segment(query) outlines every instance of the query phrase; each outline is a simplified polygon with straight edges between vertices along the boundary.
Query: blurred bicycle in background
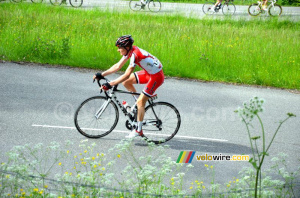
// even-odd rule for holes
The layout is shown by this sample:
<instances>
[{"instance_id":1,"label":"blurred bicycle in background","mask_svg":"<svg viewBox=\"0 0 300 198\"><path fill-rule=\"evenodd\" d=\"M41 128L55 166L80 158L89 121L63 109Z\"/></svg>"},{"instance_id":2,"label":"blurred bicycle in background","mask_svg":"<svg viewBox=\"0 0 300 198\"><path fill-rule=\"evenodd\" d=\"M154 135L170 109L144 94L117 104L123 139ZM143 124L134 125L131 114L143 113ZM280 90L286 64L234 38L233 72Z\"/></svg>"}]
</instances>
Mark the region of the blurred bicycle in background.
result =
<instances>
[{"instance_id":1,"label":"blurred bicycle in background","mask_svg":"<svg viewBox=\"0 0 300 198\"><path fill-rule=\"evenodd\" d=\"M129 3L129 5L130 9L134 11L138 11L142 9L145 9L146 5L148 5L148 9L152 12L159 12L161 9L161 4L159 0L147 0L144 5L140 0L131 0Z\"/></svg>"}]
</instances>

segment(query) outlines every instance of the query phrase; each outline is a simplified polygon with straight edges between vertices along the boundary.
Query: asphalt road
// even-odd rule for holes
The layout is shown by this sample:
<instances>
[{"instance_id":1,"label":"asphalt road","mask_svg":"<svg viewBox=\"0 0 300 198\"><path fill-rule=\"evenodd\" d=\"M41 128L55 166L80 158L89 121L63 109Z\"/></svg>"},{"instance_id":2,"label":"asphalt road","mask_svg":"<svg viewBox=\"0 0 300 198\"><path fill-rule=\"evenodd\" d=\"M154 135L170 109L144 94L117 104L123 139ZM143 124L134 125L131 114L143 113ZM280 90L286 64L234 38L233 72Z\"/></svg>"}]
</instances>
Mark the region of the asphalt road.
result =
<instances>
[{"instance_id":1,"label":"asphalt road","mask_svg":"<svg viewBox=\"0 0 300 198\"><path fill-rule=\"evenodd\" d=\"M175 138L165 144L171 146L167 151L167 155L176 161L181 151L196 151L196 155L220 155L251 154L248 138L245 127L233 111L254 96L265 98L265 110L262 116L267 134L267 143L276 129L278 122L286 117L286 113L291 112L299 116L288 121L280 130L270 150L270 156L283 152L289 155L288 162L290 170L296 170L298 165L300 142L299 132L300 124L300 95L287 90L246 86L239 86L210 82L206 83L186 80L167 78L164 84L158 91L158 100L171 102L179 109L182 119L182 124L180 130ZM0 63L0 148L1 152L0 162L5 161L5 153L15 146L30 143L48 143L54 141L61 143L69 139L77 145L85 138L74 129L73 116L75 109L84 99L99 94L97 86L92 83L92 75L96 72L92 70L32 65L21 65L13 63ZM202 162L194 159L192 163L194 167L187 175L189 182L201 178L209 183L211 177L205 170L204 164L214 165L216 174L216 182L222 184L237 176L239 171L244 167L250 166L248 162L228 162L224 161ZM122 116L116 128L117 131L124 131L125 133L116 132L98 140L88 140L101 145L101 152L105 152L124 138L127 132ZM144 145L135 144L137 156L143 156ZM264 169L269 167L271 157L266 158ZM255 132L260 130L255 123ZM142 90L143 86L138 86L138 90ZM79 153L80 148L74 147ZM112 79L119 75L112 75ZM119 168L124 168L121 163Z\"/></svg>"}]
</instances>

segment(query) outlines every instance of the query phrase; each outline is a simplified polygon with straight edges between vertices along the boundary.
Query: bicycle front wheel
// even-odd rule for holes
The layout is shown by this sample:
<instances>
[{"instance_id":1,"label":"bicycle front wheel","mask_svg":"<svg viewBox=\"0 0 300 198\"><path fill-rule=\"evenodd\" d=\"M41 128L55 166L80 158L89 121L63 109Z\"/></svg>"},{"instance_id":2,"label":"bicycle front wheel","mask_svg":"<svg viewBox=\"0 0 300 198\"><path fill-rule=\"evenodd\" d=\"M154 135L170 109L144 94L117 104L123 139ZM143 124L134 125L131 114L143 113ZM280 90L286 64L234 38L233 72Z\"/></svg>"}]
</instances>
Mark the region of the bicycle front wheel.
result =
<instances>
[{"instance_id":1,"label":"bicycle front wheel","mask_svg":"<svg viewBox=\"0 0 300 198\"><path fill-rule=\"evenodd\" d=\"M222 8L222 11L224 15L229 16L233 15L235 13L236 9L235 5L233 3L229 2L227 4L226 2Z\"/></svg>"},{"instance_id":2,"label":"bicycle front wheel","mask_svg":"<svg viewBox=\"0 0 300 198\"><path fill-rule=\"evenodd\" d=\"M205 14L210 15L215 13L214 8L214 3L212 2L207 2L203 5L202 9Z\"/></svg>"},{"instance_id":3,"label":"bicycle front wheel","mask_svg":"<svg viewBox=\"0 0 300 198\"><path fill-rule=\"evenodd\" d=\"M139 1L141 0L131 0L129 3L129 5L130 9L134 11L138 11L141 10L142 6L141 2Z\"/></svg>"},{"instance_id":4,"label":"bicycle front wheel","mask_svg":"<svg viewBox=\"0 0 300 198\"><path fill-rule=\"evenodd\" d=\"M260 15L261 11L261 10L260 6L256 3L253 4L248 7L248 11L249 15L253 16L257 16Z\"/></svg>"},{"instance_id":5,"label":"bicycle front wheel","mask_svg":"<svg viewBox=\"0 0 300 198\"><path fill-rule=\"evenodd\" d=\"M111 101L107 100L107 98L102 96L96 96L87 99L79 106L75 113L74 119L75 125L78 131L83 135L89 138L100 138L109 134L116 126L118 122L119 118L119 114L118 109L115 103Z\"/></svg>"},{"instance_id":6,"label":"bicycle front wheel","mask_svg":"<svg viewBox=\"0 0 300 198\"><path fill-rule=\"evenodd\" d=\"M159 12L161 9L161 4L159 0L151 0L148 4L148 9L153 12Z\"/></svg>"},{"instance_id":7,"label":"bicycle front wheel","mask_svg":"<svg viewBox=\"0 0 300 198\"><path fill-rule=\"evenodd\" d=\"M50 0L50 2L52 5L57 6L61 5L63 0Z\"/></svg>"},{"instance_id":8,"label":"bicycle front wheel","mask_svg":"<svg viewBox=\"0 0 300 198\"><path fill-rule=\"evenodd\" d=\"M280 16L282 12L282 7L280 5L276 4L275 5L270 7L268 11L270 16Z\"/></svg>"},{"instance_id":9,"label":"bicycle front wheel","mask_svg":"<svg viewBox=\"0 0 300 198\"><path fill-rule=\"evenodd\" d=\"M143 132L145 137L148 141L153 142L157 144L163 143L168 141L174 137L180 128L181 120L179 112L173 105L165 102L159 102L151 104L145 108L145 114L143 124Z\"/></svg>"},{"instance_id":10,"label":"bicycle front wheel","mask_svg":"<svg viewBox=\"0 0 300 198\"><path fill-rule=\"evenodd\" d=\"M70 3L72 7L78 7L82 6L83 2L83 0L69 0Z\"/></svg>"}]
</instances>

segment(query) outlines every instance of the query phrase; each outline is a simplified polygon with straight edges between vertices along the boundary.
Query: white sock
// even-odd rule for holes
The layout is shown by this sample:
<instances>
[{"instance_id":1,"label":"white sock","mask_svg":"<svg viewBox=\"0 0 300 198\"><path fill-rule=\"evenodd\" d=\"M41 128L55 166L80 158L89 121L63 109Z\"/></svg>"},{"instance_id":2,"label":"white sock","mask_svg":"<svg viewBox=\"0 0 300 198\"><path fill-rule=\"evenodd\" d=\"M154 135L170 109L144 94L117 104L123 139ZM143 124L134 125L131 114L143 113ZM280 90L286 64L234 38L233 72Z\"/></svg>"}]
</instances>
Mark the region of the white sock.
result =
<instances>
[{"instance_id":1,"label":"white sock","mask_svg":"<svg viewBox=\"0 0 300 198\"><path fill-rule=\"evenodd\" d=\"M142 121L138 121L138 125L137 130L139 132L141 132L142 128L143 121L142 123Z\"/></svg>"}]
</instances>

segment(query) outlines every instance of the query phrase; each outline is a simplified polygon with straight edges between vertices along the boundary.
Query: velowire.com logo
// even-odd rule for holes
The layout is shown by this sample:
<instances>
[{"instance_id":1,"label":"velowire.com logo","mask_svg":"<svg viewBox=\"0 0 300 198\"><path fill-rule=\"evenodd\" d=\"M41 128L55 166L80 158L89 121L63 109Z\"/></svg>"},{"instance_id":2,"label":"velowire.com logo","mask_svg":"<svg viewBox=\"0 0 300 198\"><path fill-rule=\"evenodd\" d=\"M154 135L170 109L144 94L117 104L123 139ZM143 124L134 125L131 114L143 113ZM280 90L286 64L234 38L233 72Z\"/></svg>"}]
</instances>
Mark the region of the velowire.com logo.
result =
<instances>
[{"instance_id":1,"label":"velowire.com logo","mask_svg":"<svg viewBox=\"0 0 300 198\"><path fill-rule=\"evenodd\" d=\"M249 155L224 155L221 153L218 155L212 155L205 153L207 154L201 155L196 155L196 160L199 161L249 161L250 158ZM177 160L177 163L191 163L195 155L195 151L181 151Z\"/></svg>"},{"instance_id":2,"label":"velowire.com logo","mask_svg":"<svg viewBox=\"0 0 300 198\"><path fill-rule=\"evenodd\" d=\"M181 152L177 160L177 163L191 163L194 157L195 153L195 151L181 151Z\"/></svg>"}]
</instances>

